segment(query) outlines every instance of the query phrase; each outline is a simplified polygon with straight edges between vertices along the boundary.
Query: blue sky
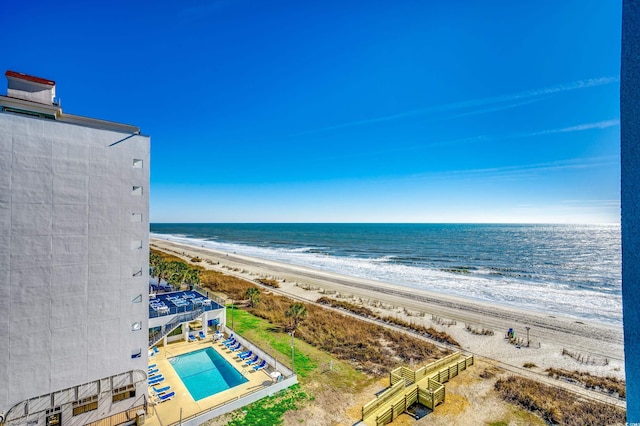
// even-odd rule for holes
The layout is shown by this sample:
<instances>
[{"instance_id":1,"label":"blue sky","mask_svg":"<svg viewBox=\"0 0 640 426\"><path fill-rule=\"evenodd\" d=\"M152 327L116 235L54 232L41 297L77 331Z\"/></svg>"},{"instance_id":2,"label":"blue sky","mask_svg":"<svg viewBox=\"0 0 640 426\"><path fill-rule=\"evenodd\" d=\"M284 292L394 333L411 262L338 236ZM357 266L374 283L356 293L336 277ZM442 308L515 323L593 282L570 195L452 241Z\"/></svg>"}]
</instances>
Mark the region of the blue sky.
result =
<instances>
[{"instance_id":1,"label":"blue sky","mask_svg":"<svg viewBox=\"0 0 640 426\"><path fill-rule=\"evenodd\" d=\"M100 2L12 2L4 6L0 67L55 80L64 112L134 124L151 137L151 222L619 222L619 82L621 5L617 1L580 0L524 2L510 1L241 1L126 1Z\"/></svg>"}]
</instances>

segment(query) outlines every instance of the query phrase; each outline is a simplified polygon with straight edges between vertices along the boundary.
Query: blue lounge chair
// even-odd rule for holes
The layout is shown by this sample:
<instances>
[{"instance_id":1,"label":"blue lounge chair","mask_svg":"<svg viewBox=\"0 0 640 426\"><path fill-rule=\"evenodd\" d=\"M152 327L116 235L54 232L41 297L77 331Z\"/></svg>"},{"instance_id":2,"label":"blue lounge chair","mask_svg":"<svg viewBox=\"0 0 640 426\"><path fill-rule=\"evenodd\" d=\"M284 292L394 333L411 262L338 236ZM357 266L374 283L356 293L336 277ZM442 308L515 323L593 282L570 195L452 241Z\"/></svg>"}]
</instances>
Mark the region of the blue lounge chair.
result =
<instances>
[{"instance_id":1,"label":"blue lounge chair","mask_svg":"<svg viewBox=\"0 0 640 426\"><path fill-rule=\"evenodd\" d=\"M154 354L155 354L159 353L159 349L158 351L157 347L154 346L152 349Z\"/></svg>"},{"instance_id":2,"label":"blue lounge chair","mask_svg":"<svg viewBox=\"0 0 640 426\"><path fill-rule=\"evenodd\" d=\"M153 378L150 378L148 381L149 386L150 385L155 385L160 383L165 380L163 376L157 376Z\"/></svg>"},{"instance_id":3,"label":"blue lounge chair","mask_svg":"<svg viewBox=\"0 0 640 426\"><path fill-rule=\"evenodd\" d=\"M204 331L199 331L198 336L201 340L204 340L206 337L204 333L202 332Z\"/></svg>"},{"instance_id":4,"label":"blue lounge chair","mask_svg":"<svg viewBox=\"0 0 640 426\"><path fill-rule=\"evenodd\" d=\"M261 370L262 369L266 367L266 360L264 360L258 365L253 367L255 371Z\"/></svg>"},{"instance_id":5,"label":"blue lounge chair","mask_svg":"<svg viewBox=\"0 0 640 426\"><path fill-rule=\"evenodd\" d=\"M162 395L156 395L160 403L171 399L175 396L175 392L172 391L172 392Z\"/></svg>"},{"instance_id":6,"label":"blue lounge chair","mask_svg":"<svg viewBox=\"0 0 640 426\"><path fill-rule=\"evenodd\" d=\"M188 338L189 342L195 342L197 340L193 335L189 334Z\"/></svg>"},{"instance_id":7,"label":"blue lounge chair","mask_svg":"<svg viewBox=\"0 0 640 426\"><path fill-rule=\"evenodd\" d=\"M245 351L238 354L237 356L242 360L244 360L250 358L253 354L253 353L250 349L249 351Z\"/></svg>"},{"instance_id":8,"label":"blue lounge chair","mask_svg":"<svg viewBox=\"0 0 640 426\"><path fill-rule=\"evenodd\" d=\"M259 357L260 356L256 355L254 357L247 361L246 360L246 365L251 365L258 361Z\"/></svg>"},{"instance_id":9,"label":"blue lounge chair","mask_svg":"<svg viewBox=\"0 0 640 426\"><path fill-rule=\"evenodd\" d=\"M148 375L150 375L150 376L155 374L159 372L159 369L149 369L148 371Z\"/></svg>"},{"instance_id":10,"label":"blue lounge chair","mask_svg":"<svg viewBox=\"0 0 640 426\"><path fill-rule=\"evenodd\" d=\"M154 363L154 364L149 365L148 368L151 369L155 368L155 367L158 365Z\"/></svg>"},{"instance_id":11,"label":"blue lounge chair","mask_svg":"<svg viewBox=\"0 0 640 426\"><path fill-rule=\"evenodd\" d=\"M224 343L224 346L228 348L236 344L237 342L234 338L233 341L232 341L228 343Z\"/></svg>"},{"instance_id":12,"label":"blue lounge chair","mask_svg":"<svg viewBox=\"0 0 640 426\"><path fill-rule=\"evenodd\" d=\"M234 335L232 332L227 339L222 342L224 344L229 342L235 340Z\"/></svg>"},{"instance_id":13,"label":"blue lounge chair","mask_svg":"<svg viewBox=\"0 0 640 426\"><path fill-rule=\"evenodd\" d=\"M241 345L238 341L236 344L232 346L228 346L228 349L232 351L235 351L241 348Z\"/></svg>"},{"instance_id":14,"label":"blue lounge chair","mask_svg":"<svg viewBox=\"0 0 640 426\"><path fill-rule=\"evenodd\" d=\"M154 387L156 386L152 386L152 390L157 394L165 393L166 392L171 389L171 386L169 385L159 388Z\"/></svg>"}]
</instances>

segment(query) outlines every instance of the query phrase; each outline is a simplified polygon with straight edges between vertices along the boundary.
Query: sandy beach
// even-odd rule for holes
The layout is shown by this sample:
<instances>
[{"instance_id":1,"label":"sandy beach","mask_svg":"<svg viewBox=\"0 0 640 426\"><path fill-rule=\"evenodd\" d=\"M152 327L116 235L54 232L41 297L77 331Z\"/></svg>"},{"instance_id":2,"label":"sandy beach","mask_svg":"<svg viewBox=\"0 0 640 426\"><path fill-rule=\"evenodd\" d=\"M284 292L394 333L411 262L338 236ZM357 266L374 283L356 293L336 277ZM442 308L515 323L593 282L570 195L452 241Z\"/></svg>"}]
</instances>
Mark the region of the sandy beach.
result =
<instances>
[{"instance_id":1,"label":"sandy beach","mask_svg":"<svg viewBox=\"0 0 640 426\"><path fill-rule=\"evenodd\" d=\"M521 370L526 363L536 364L529 371L543 373L548 367L584 371L601 376L612 376L624 380L623 329L618 327L544 313L544 306L538 311L495 305L479 301L327 272L299 266L156 239L151 239L151 247L163 250L187 260L197 256L204 260L199 265L250 280L269 278L281 281L279 292L313 302L323 296L366 306L382 316L391 316L444 331L455 339L465 351L500 362ZM513 328L519 344L510 343L505 337L508 328ZM473 333L470 329L477 332L490 331L493 335ZM529 336L527 345L527 326Z\"/></svg>"}]
</instances>

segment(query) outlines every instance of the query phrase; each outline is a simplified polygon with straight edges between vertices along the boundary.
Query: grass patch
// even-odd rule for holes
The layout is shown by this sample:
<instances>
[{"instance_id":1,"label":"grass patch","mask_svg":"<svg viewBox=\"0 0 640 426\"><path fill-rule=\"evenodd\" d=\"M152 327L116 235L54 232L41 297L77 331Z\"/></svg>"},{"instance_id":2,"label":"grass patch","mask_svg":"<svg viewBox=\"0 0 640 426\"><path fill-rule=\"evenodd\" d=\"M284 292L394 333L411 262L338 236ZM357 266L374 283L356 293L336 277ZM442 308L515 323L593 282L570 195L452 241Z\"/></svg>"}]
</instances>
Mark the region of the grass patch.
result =
<instances>
[{"instance_id":1,"label":"grass patch","mask_svg":"<svg viewBox=\"0 0 640 426\"><path fill-rule=\"evenodd\" d=\"M299 385L294 385L293 387L269 397L264 398L244 408L233 413L233 419L227 423L230 426L253 426L276 425L282 425L284 421L283 416L288 410L298 410L309 397L306 393L301 390Z\"/></svg>"},{"instance_id":2,"label":"grass patch","mask_svg":"<svg viewBox=\"0 0 640 426\"><path fill-rule=\"evenodd\" d=\"M239 334L246 337L260 345L266 345L274 350L278 354L272 353L277 360L291 368L291 336L273 329L273 326L265 320L255 316L246 311L238 309L234 309L234 330ZM295 372L301 379L308 377L309 373L318 367L318 363L309 357L308 353L308 348L304 347L299 339L294 338L295 346ZM227 318L231 318L232 312L232 308L227 305Z\"/></svg>"}]
</instances>

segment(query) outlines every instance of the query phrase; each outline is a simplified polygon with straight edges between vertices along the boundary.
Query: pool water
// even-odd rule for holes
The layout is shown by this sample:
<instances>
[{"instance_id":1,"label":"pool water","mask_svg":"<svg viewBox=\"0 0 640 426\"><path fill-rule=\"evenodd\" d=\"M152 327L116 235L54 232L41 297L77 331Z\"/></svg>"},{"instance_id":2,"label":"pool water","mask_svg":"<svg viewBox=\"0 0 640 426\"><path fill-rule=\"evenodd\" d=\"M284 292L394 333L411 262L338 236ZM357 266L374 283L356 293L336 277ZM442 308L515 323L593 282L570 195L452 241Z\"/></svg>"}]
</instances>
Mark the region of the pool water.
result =
<instances>
[{"instance_id":1,"label":"pool water","mask_svg":"<svg viewBox=\"0 0 640 426\"><path fill-rule=\"evenodd\" d=\"M212 348L206 348L197 351L177 356L171 359L170 362L195 401L199 400L249 381L243 376L219 354Z\"/></svg>"}]
</instances>

